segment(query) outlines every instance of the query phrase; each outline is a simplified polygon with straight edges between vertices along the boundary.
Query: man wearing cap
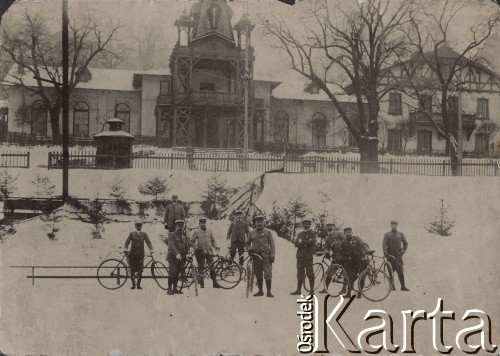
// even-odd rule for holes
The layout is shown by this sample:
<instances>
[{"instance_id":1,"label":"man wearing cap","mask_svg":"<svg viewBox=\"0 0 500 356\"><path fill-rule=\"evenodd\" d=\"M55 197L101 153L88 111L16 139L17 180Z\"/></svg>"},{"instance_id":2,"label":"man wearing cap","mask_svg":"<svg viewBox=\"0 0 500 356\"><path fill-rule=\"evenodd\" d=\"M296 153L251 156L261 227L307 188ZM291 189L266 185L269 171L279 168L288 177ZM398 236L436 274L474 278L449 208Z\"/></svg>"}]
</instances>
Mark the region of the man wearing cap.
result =
<instances>
[{"instance_id":1,"label":"man wearing cap","mask_svg":"<svg viewBox=\"0 0 500 356\"><path fill-rule=\"evenodd\" d=\"M272 265L275 259L275 246L271 231L264 227L264 216L259 215L254 218L256 228L249 233L246 245L250 255L256 254L261 257L253 258L254 273L257 279L258 291L254 296L263 296L263 276L266 281L267 297L274 297L271 292L272 270Z\"/></svg>"},{"instance_id":2,"label":"man wearing cap","mask_svg":"<svg viewBox=\"0 0 500 356\"><path fill-rule=\"evenodd\" d=\"M231 241L230 250L230 256L233 261L237 250L239 255L239 263L241 267L243 265L244 255L244 248L246 240L249 234L249 226L247 222L243 220L243 213L241 210L237 210L235 214L235 219L231 223L228 230L227 235L227 239Z\"/></svg>"},{"instance_id":3,"label":"man wearing cap","mask_svg":"<svg viewBox=\"0 0 500 356\"><path fill-rule=\"evenodd\" d=\"M184 208L182 204L178 202L178 195L173 194L172 197L172 203L167 206L164 217L164 221L165 229L168 229L170 232L174 232L176 228L175 225L175 221L180 220L185 220L186 216Z\"/></svg>"},{"instance_id":4,"label":"man wearing cap","mask_svg":"<svg viewBox=\"0 0 500 356\"><path fill-rule=\"evenodd\" d=\"M152 244L147 234L142 231L142 221L136 221L135 224L135 231L130 232L128 236L124 245L124 253L127 254L128 261L130 268L132 285L131 289L142 289L141 284L143 266L145 253L144 248L144 243L147 244L151 254L153 253L153 249ZM131 244L130 251L128 251L129 244ZM136 276L137 278L137 285L136 282Z\"/></svg>"},{"instance_id":5,"label":"man wearing cap","mask_svg":"<svg viewBox=\"0 0 500 356\"><path fill-rule=\"evenodd\" d=\"M330 259L333 264L341 264L343 263L341 247L342 241L344 240L344 236L343 232L339 231L335 231L335 223L327 223L326 225L327 235L324 242L323 246L325 255L326 258ZM326 293L326 289L322 289L319 293ZM327 278L326 282L328 287L330 281Z\"/></svg>"},{"instance_id":6,"label":"man wearing cap","mask_svg":"<svg viewBox=\"0 0 500 356\"><path fill-rule=\"evenodd\" d=\"M186 257L189 247L189 241L185 238L184 229L184 220L177 220L175 223L175 231L168 234L168 251L167 260L169 264L169 277L168 281L169 285L168 292L169 295L176 294L182 294L182 291L177 290L177 284L179 279L179 275L183 269L186 261Z\"/></svg>"},{"instance_id":7,"label":"man wearing cap","mask_svg":"<svg viewBox=\"0 0 500 356\"><path fill-rule=\"evenodd\" d=\"M301 288L305 278L307 274L310 286L310 294L314 294L314 289L315 277L313 269L313 257L315 252L317 236L315 232L311 230L311 225L312 219L306 217L302 222L303 231L299 233L294 243L297 248L296 258L297 260L297 289L293 292L289 294L294 295L301 295Z\"/></svg>"},{"instance_id":8,"label":"man wearing cap","mask_svg":"<svg viewBox=\"0 0 500 356\"><path fill-rule=\"evenodd\" d=\"M195 230L193 232L191 239L191 244L195 249L195 254L198 264L198 270L203 271L205 267L205 261L210 266L213 262L214 250L218 251L219 250L214 237L212 231L206 227L206 218L199 218L199 227ZM213 284L213 288L220 288L220 286L216 280L216 275L213 266L210 269L210 274ZM199 283L201 288L204 288L204 277L199 273Z\"/></svg>"},{"instance_id":9,"label":"man wearing cap","mask_svg":"<svg viewBox=\"0 0 500 356\"><path fill-rule=\"evenodd\" d=\"M398 222L395 220L391 220L390 225L392 230L384 234L383 243L383 250L384 254L391 264L392 268L397 273L401 286L401 291L409 291L405 284L402 255L407 251L408 245L405 235L397 230L398 226ZM392 282L392 289L395 290L394 281L390 281ZM394 256L392 258L388 256Z\"/></svg>"},{"instance_id":10,"label":"man wearing cap","mask_svg":"<svg viewBox=\"0 0 500 356\"><path fill-rule=\"evenodd\" d=\"M349 288L346 297L350 297L354 282L357 278L359 273L367 267L367 263L366 254L369 250L369 245L363 241L360 237L353 235L352 227L345 227L344 232L345 237L341 245L341 250L343 255L346 259L343 265L347 273L349 281ZM361 291L359 291L357 297L361 299Z\"/></svg>"}]
</instances>

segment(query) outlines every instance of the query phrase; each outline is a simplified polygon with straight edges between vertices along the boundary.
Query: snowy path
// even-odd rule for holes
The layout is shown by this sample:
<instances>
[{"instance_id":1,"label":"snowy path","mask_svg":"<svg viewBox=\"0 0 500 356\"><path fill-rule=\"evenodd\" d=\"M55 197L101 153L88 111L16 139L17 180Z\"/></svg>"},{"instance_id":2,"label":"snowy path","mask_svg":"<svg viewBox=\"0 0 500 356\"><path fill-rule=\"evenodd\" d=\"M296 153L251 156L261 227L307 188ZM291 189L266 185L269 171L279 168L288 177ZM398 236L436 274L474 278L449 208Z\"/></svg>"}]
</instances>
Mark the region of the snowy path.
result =
<instances>
[{"instance_id":1,"label":"snowy path","mask_svg":"<svg viewBox=\"0 0 500 356\"><path fill-rule=\"evenodd\" d=\"M29 272L8 268L15 264L63 265L96 264L102 259L117 254L132 226L115 223L106 225L105 239L98 241L89 239L90 227L78 221L66 220L58 234L60 240L48 241L40 221L34 220L16 226L18 232L0 245L0 350L8 354L103 355L117 348L129 354L187 354L207 352L224 352L258 354L296 354L296 336L299 330L296 299L288 294L295 288L295 249L289 242L276 238L277 252L273 275L273 292L276 298L246 298L243 284L230 291L213 290L208 283L196 298L191 290L181 296L168 296L151 280L145 280L143 291L133 291L125 287L116 291L105 290L94 280L37 280L35 286L25 277ZM394 317L396 343L402 344L402 310L435 310L437 298L443 298L445 309L456 311L456 322L445 322L445 343L453 345L457 330L476 323L460 321L465 310L476 308L486 311L491 317L494 343L500 343L500 282L498 278L498 255L500 228L499 210L500 192L496 179L411 179L407 177L387 178L356 176L311 175L307 176L269 175L258 205L269 207L272 201L300 194L320 211L318 190L323 190L335 198L333 205L344 223L359 223L354 228L379 254L382 236L389 219L396 215L410 244L405 260L405 269L411 293L394 292L384 302L375 304L364 300L355 300L343 319L343 326L355 336L363 329L376 323L362 321L369 308L382 308ZM450 203L457 224L452 237L442 238L427 234L423 226L434 213L436 201L442 197ZM415 348L422 355L438 354L433 348L431 339L432 321L417 323ZM143 229L149 233L157 250L162 249L160 238L161 226L146 224ZM228 221L209 222L223 248ZM330 341L330 351L343 353L334 339ZM398 193L398 201L386 198Z\"/></svg>"}]
</instances>

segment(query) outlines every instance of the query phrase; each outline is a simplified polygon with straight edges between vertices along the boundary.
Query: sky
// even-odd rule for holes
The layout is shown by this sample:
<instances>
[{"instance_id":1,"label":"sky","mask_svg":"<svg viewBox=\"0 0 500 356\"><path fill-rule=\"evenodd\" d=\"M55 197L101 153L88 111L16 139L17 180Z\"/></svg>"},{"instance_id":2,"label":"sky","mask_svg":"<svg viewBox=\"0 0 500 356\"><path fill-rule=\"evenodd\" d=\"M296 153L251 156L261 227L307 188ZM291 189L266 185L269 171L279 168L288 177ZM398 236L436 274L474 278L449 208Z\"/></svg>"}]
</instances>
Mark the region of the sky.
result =
<instances>
[{"instance_id":1,"label":"sky","mask_svg":"<svg viewBox=\"0 0 500 356\"><path fill-rule=\"evenodd\" d=\"M118 24L122 26L118 34L118 39L124 43L138 37L146 31L152 31L158 43L159 50L164 59L160 60L159 67L167 67L172 48L177 38L177 30L173 25L176 18L181 14L184 9L189 10L193 2L192 0L71 0L69 6L70 18L80 17L89 13L96 17L104 24ZM236 0L229 3L233 11L232 24L238 21L247 6L250 17L257 25L253 32L252 39L256 57L255 72L260 78L267 77L271 80L281 80L294 76L299 77L290 70L290 62L288 56L283 52L273 47L274 42L272 38L263 36L259 16L266 17L271 14L278 14L290 24L301 22L297 29L304 26L304 10L311 4L311 0L306 0L295 6L290 6L282 3L277 0ZM22 0L13 5L2 21L2 26L9 27L16 23L20 12L26 6L32 10L42 14L47 17L54 31L58 31L60 26L61 0ZM477 0L477 5L474 9L463 14L457 21L457 26L450 31L452 44L459 46L461 39L468 35L468 29L467 22L483 18L492 11L497 10L494 4L487 0ZM493 66L500 72L500 59L497 54L500 46L500 31L497 27L495 35L489 40L483 51ZM351 4L355 4L354 0L330 0L340 2L347 7ZM439 1L420 0L436 7Z\"/></svg>"}]
</instances>

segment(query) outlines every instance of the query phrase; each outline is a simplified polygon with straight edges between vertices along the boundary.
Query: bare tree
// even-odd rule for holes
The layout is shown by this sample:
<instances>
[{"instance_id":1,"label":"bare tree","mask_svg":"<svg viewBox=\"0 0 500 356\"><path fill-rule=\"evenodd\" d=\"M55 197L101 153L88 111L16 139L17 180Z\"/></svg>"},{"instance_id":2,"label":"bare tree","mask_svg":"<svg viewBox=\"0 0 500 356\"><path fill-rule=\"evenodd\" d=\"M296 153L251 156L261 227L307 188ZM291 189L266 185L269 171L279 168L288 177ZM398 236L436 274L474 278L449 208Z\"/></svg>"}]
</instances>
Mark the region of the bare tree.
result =
<instances>
[{"instance_id":1,"label":"bare tree","mask_svg":"<svg viewBox=\"0 0 500 356\"><path fill-rule=\"evenodd\" d=\"M389 92L390 88L380 86L381 70L391 64L404 46L406 40L400 32L401 27L405 24L410 3L403 1L393 4L388 0L346 1L312 0L310 9L304 9L305 16L303 20L304 25L300 26L298 21L294 21L293 25L288 23L280 17L274 16L270 19L260 18L267 32L276 38L279 47L289 56L293 70L310 80L326 93L357 143L360 151L361 161L378 161L378 126L379 102ZM355 121L347 113L338 95L347 93L354 95L359 115ZM348 81L348 85L339 85L334 76L339 70ZM371 166L367 164L366 171ZM305 7L306 3L299 4Z\"/></svg>"},{"instance_id":2,"label":"bare tree","mask_svg":"<svg viewBox=\"0 0 500 356\"><path fill-rule=\"evenodd\" d=\"M446 140L447 148L452 163L457 163L458 159L457 144L457 110L450 99L464 83L466 72L469 68L484 64L484 59L478 56L477 52L489 37L500 19L500 12L494 11L488 18L482 18L471 25L461 38L459 47L457 51L450 49L450 36L453 26L463 27L463 17L478 4L472 1L463 1L445 0L438 3L425 1L414 2L409 12L410 22L406 31L410 49L413 53L412 57L397 64L401 69L400 89L418 102L418 112L428 120L439 136ZM432 97L432 105L425 105L425 97ZM453 165L453 173L457 175L457 166ZM435 107L440 115L432 115ZM392 82L393 87L397 82Z\"/></svg>"},{"instance_id":3,"label":"bare tree","mask_svg":"<svg viewBox=\"0 0 500 356\"><path fill-rule=\"evenodd\" d=\"M4 39L1 48L19 68L19 71L11 71L5 81L19 86L32 95L40 97L49 111L52 135L54 143L60 143L60 132L59 115L63 104L62 85L62 54L59 36L50 34L46 20L38 14L32 14L26 9L23 14L22 21L15 30L4 30ZM93 18L85 18L81 24L74 21L70 22L69 69L69 91L70 95L86 73L89 65L97 55L107 51L107 47L113 39L118 27L111 25L107 31ZM30 86L26 80L28 76L35 77L37 86Z\"/></svg>"}]
</instances>

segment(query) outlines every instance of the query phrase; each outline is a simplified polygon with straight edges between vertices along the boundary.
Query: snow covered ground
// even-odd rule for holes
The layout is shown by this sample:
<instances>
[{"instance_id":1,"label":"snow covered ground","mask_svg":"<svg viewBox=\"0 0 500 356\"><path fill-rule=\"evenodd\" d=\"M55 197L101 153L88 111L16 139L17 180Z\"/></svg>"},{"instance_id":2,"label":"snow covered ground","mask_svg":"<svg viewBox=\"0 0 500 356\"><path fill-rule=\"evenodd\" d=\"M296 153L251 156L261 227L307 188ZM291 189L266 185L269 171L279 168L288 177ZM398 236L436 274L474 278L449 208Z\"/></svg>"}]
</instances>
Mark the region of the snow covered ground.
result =
<instances>
[{"instance_id":1,"label":"snow covered ground","mask_svg":"<svg viewBox=\"0 0 500 356\"><path fill-rule=\"evenodd\" d=\"M90 240L90 225L64 218L56 242L46 238L43 221L33 219L16 225L17 233L0 244L0 350L6 354L104 355L117 348L127 355L147 354L152 355L210 353L295 354L300 320L297 316L298 306L294 297L289 294L296 286L295 249L289 242L276 237L276 262L273 269L273 298L246 298L243 284L230 291L204 288L196 298L191 290L180 296L169 296L151 280L145 280L143 291L132 291L127 286L115 291L105 290L94 280L37 280L33 287L27 277L29 270L9 268L13 265L98 265L103 258L117 256L129 231L133 229L132 223L108 223L102 240ZM395 319L395 343L402 345L402 310L435 309L438 298L443 298L445 309L456 311L456 321L446 321L444 342L455 347L453 354L461 354L455 344L456 331L478 322L459 320L467 309L482 309L491 317L493 343L500 343L500 286L498 263L500 224L500 191L497 178L472 178L322 174L270 174L265 176L264 191L255 205L269 212L273 201L281 203L299 195L310 205L314 213L334 209L339 221L345 226L349 225L380 255L383 233L389 229L389 219L397 219L410 244L404 262L409 293L395 292L380 304L356 299L341 321L355 339L362 329L379 323L366 322L362 319L369 309L377 308L385 310ZM116 172L72 170L69 175L78 196L90 196L115 176L125 179L132 198L142 176L139 172L121 171ZM200 190L209 174L201 172L173 172L171 179L182 200L199 201ZM450 205L449 214L456 224L451 237L440 237L426 233L425 227L436 213L441 198ZM415 346L417 353L424 355L439 354L432 348L432 321L417 322ZM159 237L164 231L160 223L149 220L143 230L149 234L157 251L165 248ZM227 245L225 238L228 220L209 222L225 254ZM227 175L232 184L242 186L257 175L236 173ZM348 355L332 337L329 351Z\"/></svg>"}]
</instances>

